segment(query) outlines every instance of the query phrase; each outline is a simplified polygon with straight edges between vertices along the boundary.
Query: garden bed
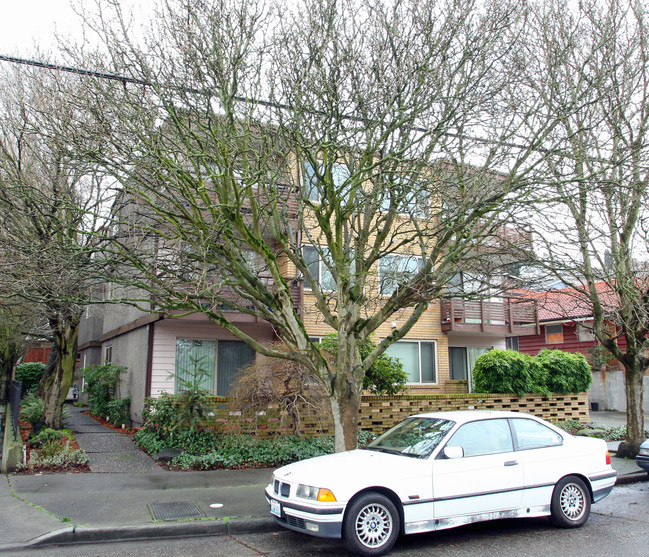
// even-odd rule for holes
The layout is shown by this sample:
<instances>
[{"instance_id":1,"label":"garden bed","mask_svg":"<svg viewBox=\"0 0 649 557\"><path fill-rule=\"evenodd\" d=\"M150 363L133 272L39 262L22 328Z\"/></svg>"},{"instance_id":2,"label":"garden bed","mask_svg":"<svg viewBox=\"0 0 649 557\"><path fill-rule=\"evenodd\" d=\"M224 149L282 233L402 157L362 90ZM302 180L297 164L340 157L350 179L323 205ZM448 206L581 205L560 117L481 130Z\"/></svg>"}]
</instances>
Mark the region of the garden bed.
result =
<instances>
[{"instance_id":1,"label":"garden bed","mask_svg":"<svg viewBox=\"0 0 649 557\"><path fill-rule=\"evenodd\" d=\"M15 474L69 473L83 473L90 472L90 468L86 458L80 458L82 451L70 430L64 430L59 439L48 441L48 450L62 456L55 458L36 459L36 453L44 449L33 446L30 442L30 435L33 429L29 422L19 420L19 429L23 444L26 448L25 456L27 464L19 467ZM66 458L71 455L71 458Z\"/></svg>"}]
</instances>

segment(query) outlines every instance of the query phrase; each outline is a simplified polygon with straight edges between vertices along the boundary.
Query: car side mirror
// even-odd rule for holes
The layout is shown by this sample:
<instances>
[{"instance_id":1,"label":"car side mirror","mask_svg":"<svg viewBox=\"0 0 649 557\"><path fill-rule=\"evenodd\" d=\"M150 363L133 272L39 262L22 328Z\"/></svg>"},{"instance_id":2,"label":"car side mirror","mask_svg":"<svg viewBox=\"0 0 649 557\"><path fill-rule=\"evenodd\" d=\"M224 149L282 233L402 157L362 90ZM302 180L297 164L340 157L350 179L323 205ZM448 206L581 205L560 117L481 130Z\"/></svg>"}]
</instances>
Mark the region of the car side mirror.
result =
<instances>
[{"instance_id":1,"label":"car side mirror","mask_svg":"<svg viewBox=\"0 0 649 557\"><path fill-rule=\"evenodd\" d=\"M460 446L448 446L444 449L443 453L446 458L451 459L464 458L464 449Z\"/></svg>"}]
</instances>

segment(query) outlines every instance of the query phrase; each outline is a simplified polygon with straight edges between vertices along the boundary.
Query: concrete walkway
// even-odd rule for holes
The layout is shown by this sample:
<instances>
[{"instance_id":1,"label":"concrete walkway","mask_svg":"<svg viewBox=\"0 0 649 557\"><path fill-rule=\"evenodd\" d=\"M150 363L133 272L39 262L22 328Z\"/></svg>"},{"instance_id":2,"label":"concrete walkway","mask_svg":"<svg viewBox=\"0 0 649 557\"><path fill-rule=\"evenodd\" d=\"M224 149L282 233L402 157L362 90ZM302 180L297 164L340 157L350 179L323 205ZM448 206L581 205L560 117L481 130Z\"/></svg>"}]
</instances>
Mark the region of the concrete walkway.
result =
<instances>
[{"instance_id":1,"label":"concrete walkway","mask_svg":"<svg viewBox=\"0 0 649 557\"><path fill-rule=\"evenodd\" d=\"M85 451L88 457L91 471L98 473L138 473L161 472L165 471L152 458L138 448L133 441L132 436L120 433L104 426L91 417L83 413L81 409L71 406L66 406L70 411L70 416L65 422L66 426L72 430L80 447Z\"/></svg>"}]
</instances>

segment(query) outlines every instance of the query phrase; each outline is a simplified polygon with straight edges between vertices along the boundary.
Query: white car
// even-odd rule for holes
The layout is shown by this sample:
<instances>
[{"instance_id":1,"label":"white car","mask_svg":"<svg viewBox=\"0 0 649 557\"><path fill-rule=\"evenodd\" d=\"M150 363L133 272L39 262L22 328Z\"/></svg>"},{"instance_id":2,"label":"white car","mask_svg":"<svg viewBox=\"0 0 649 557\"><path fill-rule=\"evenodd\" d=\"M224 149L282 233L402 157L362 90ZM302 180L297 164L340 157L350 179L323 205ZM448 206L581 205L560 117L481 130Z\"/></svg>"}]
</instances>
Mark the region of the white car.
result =
<instances>
[{"instance_id":1,"label":"white car","mask_svg":"<svg viewBox=\"0 0 649 557\"><path fill-rule=\"evenodd\" d=\"M373 556L387 554L400 532L407 534L445 529L479 521L503 518L549 516L557 526L569 528L583 525L589 517L591 504L607 496L616 482L616 473L612 467L604 440L573 436L534 416L513 412L461 411L424 414L411 416L376 439L367 448L309 459L279 468L265 491L271 513L281 525L293 530L322 537L343 538L349 550L361 555Z\"/></svg>"}]
</instances>

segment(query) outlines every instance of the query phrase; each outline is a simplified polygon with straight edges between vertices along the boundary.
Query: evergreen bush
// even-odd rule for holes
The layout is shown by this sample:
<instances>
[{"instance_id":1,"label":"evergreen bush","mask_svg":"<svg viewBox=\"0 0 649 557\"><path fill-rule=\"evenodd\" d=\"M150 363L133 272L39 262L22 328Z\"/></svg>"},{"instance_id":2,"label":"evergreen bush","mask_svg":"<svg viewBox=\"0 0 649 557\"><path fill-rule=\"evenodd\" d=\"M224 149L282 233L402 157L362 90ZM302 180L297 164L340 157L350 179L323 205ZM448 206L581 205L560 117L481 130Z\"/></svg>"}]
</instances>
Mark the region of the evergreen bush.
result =
<instances>
[{"instance_id":1,"label":"evergreen bush","mask_svg":"<svg viewBox=\"0 0 649 557\"><path fill-rule=\"evenodd\" d=\"M85 391L88 395L88 404L90 412L94 415L102 418L109 417L109 403L118 399L117 395L120 375L125 372L127 368L122 366L117 366L111 363L107 363L103 365L94 365L85 367L82 372L86 382Z\"/></svg>"},{"instance_id":2,"label":"evergreen bush","mask_svg":"<svg viewBox=\"0 0 649 557\"><path fill-rule=\"evenodd\" d=\"M592 377L591 368L585 356L580 353L571 353L558 350L543 349L534 359L537 365L544 369L546 378L546 384L550 392L561 394L577 393L587 391L592 382Z\"/></svg>"},{"instance_id":3,"label":"evergreen bush","mask_svg":"<svg viewBox=\"0 0 649 557\"><path fill-rule=\"evenodd\" d=\"M479 357L476 361L473 373L475 391L483 393L514 393L520 396L529 393L542 392L544 387L536 382L539 378L532 367L532 357L527 354L509 350L490 350Z\"/></svg>"},{"instance_id":4,"label":"evergreen bush","mask_svg":"<svg viewBox=\"0 0 649 557\"><path fill-rule=\"evenodd\" d=\"M31 362L29 363L24 363L20 364L15 367L15 379L18 381L22 381L22 392L23 396L35 391L44 373L46 366L43 362Z\"/></svg>"}]
</instances>

